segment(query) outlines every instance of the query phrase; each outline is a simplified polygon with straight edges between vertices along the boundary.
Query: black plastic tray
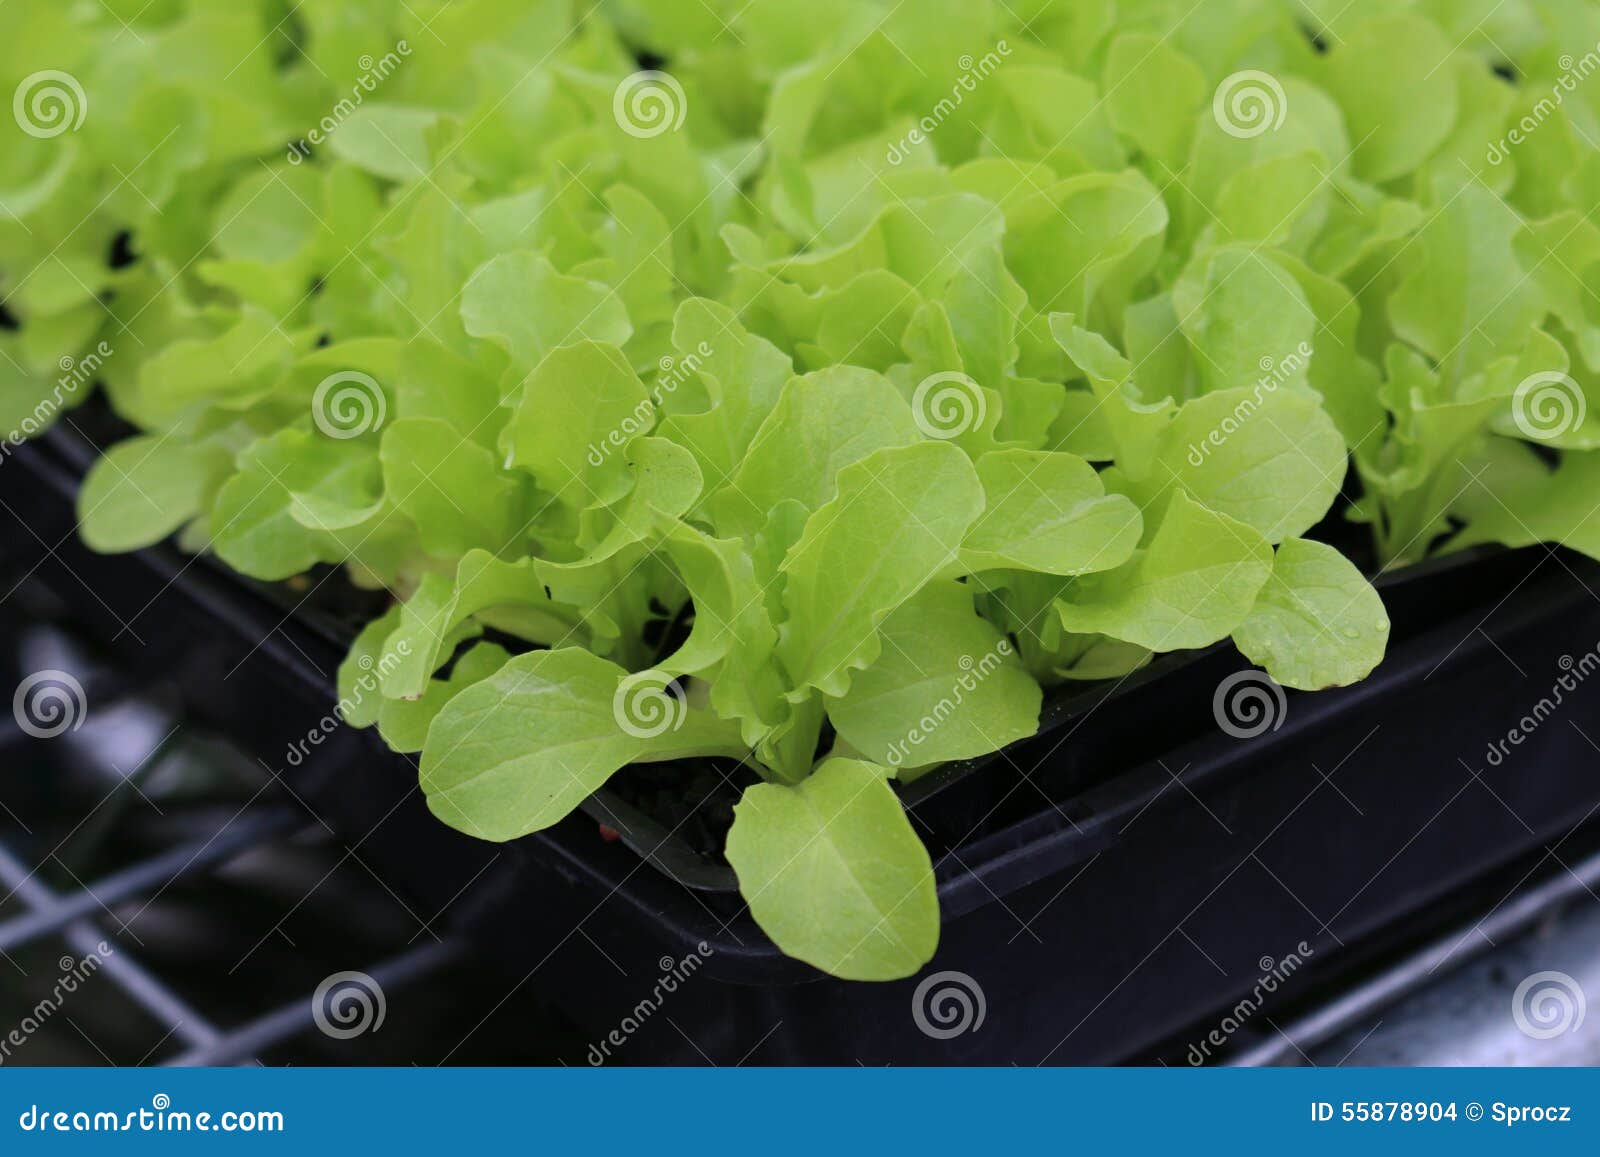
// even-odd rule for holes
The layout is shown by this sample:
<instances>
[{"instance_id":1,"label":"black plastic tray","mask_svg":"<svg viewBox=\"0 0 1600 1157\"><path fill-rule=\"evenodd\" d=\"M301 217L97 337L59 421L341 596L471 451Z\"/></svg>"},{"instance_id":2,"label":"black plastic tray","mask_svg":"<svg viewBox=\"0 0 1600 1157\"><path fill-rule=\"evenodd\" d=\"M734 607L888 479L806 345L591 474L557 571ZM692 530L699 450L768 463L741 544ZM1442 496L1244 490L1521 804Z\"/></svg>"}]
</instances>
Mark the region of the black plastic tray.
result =
<instances>
[{"instance_id":1,"label":"black plastic tray","mask_svg":"<svg viewBox=\"0 0 1600 1157\"><path fill-rule=\"evenodd\" d=\"M922 978L882 985L838 983L780 955L743 912L729 873L605 792L558 827L502 847L480 844L441 826L425 811L411 762L390 753L372 733L340 728L300 767L287 764L288 747L333 710L341 628L286 608L282 597L166 547L111 559L89 553L75 538L71 501L91 446L60 430L0 466L0 539L9 589L24 573L38 613L71 620L124 663L180 686L195 717L229 731L418 905L480 942L510 975L561 1002L612 1056L634 1061L739 1063L1109 1063L1209 1025L1293 952L1307 962L1278 998L1399 927L1418 927L1457 889L1567 833L1600 810L1600 678L1582 684L1497 765L1486 762L1487 744L1503 735L1600 643L1600 600L1589 589L1600 567L1571 555L1540 550L1465 555L1384 579L1394 630L1390 658L1368 682L1345 691L1289 696L1281 728L1247 741L1222 733L1212 713L1218 683L1246 665L1229 647L1166 660L1116 686L1091 688L1051 704L1041 734L986 760L945 769L908 792L914 818L935 851L944 928L939 954ZM947 1036L936 993L952 984L982 993L982 1025ZM594 816L625 834L621 843L602 840ZM659 983L696 955L688 982Z\"/></svg>"}]
</instances>

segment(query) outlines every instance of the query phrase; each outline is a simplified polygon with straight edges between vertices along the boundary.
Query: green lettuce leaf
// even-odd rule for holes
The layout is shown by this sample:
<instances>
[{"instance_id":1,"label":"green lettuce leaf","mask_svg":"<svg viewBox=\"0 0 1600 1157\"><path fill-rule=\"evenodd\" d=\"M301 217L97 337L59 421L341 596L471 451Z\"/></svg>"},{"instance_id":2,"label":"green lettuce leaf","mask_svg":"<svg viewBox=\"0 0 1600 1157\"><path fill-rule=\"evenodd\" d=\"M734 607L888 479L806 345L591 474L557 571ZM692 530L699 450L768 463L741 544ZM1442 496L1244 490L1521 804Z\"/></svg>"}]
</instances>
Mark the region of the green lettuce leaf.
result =
<instances>
[{"instance_id":1,"label":"green lettuce leaf","mask_svg":"<svg viewBox=\"0 0 1600 1157\"><path fill-rule=\"evenodd\" d=\"M853 670L872 664L882 649L877 630L885 618L935 578L958 571L960 546L983 508L983 487L968 457L949 443L927 442L912 446L882 450L840 471L837 496L810 516L801 537L784 560L786 622L781 627L777 656L797 689L813 687L835 697L846 691Z\"/></svg>"},{"instance_id":2,"label":"green lettuce leaf","mask_svg":"<svg viewBox=\"0 0 1600 1157\"><path fill-rule=\"evenodd\" d=\"M448 825L481 839L503 841L546 828L562 819L621 768L634 761L662 761L698 756L743 756L738 729L691 705L649 671L641 681L615 665L577 648L521 655L448 701L429 728L421 764L421 782L430 810ZM537 744L528 744L530 734L541 737Z\"/></svg>"},{"instance_id":3,"label":"green lettuce leaf","mask_svg":"<svg viewBox=\"0 0 1600 1157\"><path fill-rule=\"evenodd\" d=\"M1158 652L1205 647L1227 637L1245 621L1272 572L1272 550L1264 537L1249 526L1213 511L1179 492L1175 493L1150 543L1133 560L1117 570L1076 580L1056 606L1064 628L1079 634L1102 634Z\"/></svg>"},{"instance_id":4,"label":"green lettuce leaf","mask_svg":"<svg viewBox=\"0 0 1600 1157\"><path fill-rule=\"evenodd\" d=\"M828 702L828 714L841 738L879 764L896 769L900 776L920 767L986 754L1037 731L1042 694L1037 683L1022 666L1010 642L973 608L973 590L959 582L940 582L926 589L886 619L881 629L884 646L882 658L855 677L845 695Z\"/></svg>"},{"instance_id":5,"label":"green lettuce leaf","mask_svg":"<svg viewBox=\"0 0 1600 1157\"><path fill-rule=\"evenodd\" d=\"M1364 679L1383 658L1390 630L1389 620L1378 594L1350 561L1329 545L1296 538L1281 543L1274 559L1272 573L1245 622L1233 632L1240 651L1282 686L1310 691L1350 685Z\"/></svg>"},{"instance_id":6,"label":"green lettuce leaf","mask_svg":"<svg viewBox=\"0 0 1600 1157\"><path fill-rule=\"evenodd\" d=\"M881 981L910 976L932 957L939 938L939 912L929 854L913 829L881 768L857 761L838 759L824 762L810 778L797 786L757 785L746 790L728 837L727 855L738 876L741 892L760 925L787 954L844 979Z\"/></svg>"}]
</instances>

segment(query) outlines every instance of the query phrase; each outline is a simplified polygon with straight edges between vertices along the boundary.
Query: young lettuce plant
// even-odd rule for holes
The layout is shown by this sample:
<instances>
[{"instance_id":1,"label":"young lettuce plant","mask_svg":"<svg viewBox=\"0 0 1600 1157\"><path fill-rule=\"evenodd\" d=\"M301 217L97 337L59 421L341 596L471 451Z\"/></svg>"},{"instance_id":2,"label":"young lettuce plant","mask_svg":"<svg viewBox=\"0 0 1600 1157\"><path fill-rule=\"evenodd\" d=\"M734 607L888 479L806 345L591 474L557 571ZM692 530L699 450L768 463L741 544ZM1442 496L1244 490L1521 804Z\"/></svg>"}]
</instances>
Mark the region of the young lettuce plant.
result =
<instances>
[{"instance_id":1,"label":"young lettuce plant","mask_svg":"<svg viewBox=\"0 0 1600 1157\"><path fill-rule=\"evenodd\" d=\"M1044 694L1070 681L1122 678L1158 655L1231 641L1284 686L1311 691L1358 682L1384 657L1389 621L1361 566L1316 536L1348 492L1384 566L1482 543L1562 542L1600 557L1592 503L1600 438L1587 405L1600 378L1597 94L1563 87L1559 59L1600 43L1600 13L1586 3L1317 5L1317 19L1277 0L1221 0L1202 22L1167 0L825 0L799 20L790 1L372 0L361 4L0 5L0 79L19 91L17 129L0 161L0 269L9 328L0 332L0 417L29 435L84 398L92 380L138 434L110 448L81 492L82 533L99 550L134 550L170 537L269 582L331 564L393 604L361 633L340 675L348 718L420 760L429 807L447 825L499 841L551 827L624 766L682 760L742 761L759 779L738 804L726 851L754 917L785 952L843 978L885 980L914 974L935 952L940 927L932 864L894 785L1035 734ZM33 122L23 91L42 61L73 78L71 128Z\"/></svg>"}]
</instances>

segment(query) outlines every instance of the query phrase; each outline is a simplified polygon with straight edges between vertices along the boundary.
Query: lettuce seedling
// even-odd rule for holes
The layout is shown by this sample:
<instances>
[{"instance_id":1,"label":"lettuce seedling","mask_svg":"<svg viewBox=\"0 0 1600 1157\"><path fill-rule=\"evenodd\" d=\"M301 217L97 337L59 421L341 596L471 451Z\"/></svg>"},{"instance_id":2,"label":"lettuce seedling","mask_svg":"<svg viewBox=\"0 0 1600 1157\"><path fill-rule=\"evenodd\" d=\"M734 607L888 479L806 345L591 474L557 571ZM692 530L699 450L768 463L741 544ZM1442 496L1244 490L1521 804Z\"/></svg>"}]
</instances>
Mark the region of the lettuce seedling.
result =
<instances>
[{"instance_id":1,"label":"lettuce seedling","mask_svg":"<svg viewBox=\"0 0 1600 1157\"><path fill-rule=\"evenodd\" d=\"M1036 732L1044 695L1071 681L1123 678L1158 655L1232 641L1283 686L1310 691L1359 682L1383 659L1390 625L1366 572L1481 543L1560 542L1597 556L1600 229L1590 219L1600 176L1600 92L1576 80L1600 51L1600 9L1580 0L1483 5L1217 1L1200 18L1176 0L825 0L798 8L788 0L369 0L0 5L0 78L17 93L0 171L0 266L8 326L0 335L0 424L27 437L84 399L93 380L138 434L108 451L81 491L82 533L98 550L134 550L173 536L257 579L284 580L323 563L393 597L339 673L349 721L420 757L421 788L441 821L483 840L510 840L554 825L626 765L692 759L739 760L760 777L738 804L726 851L754 917L785 952L843 978L880 981L914 974L935 953L940 925L932 863L894 789L939 763L983 756ZM1373 548L1354 560L1327 543L1330 515L1370 526Z\"/></svg>"}]
</instances>

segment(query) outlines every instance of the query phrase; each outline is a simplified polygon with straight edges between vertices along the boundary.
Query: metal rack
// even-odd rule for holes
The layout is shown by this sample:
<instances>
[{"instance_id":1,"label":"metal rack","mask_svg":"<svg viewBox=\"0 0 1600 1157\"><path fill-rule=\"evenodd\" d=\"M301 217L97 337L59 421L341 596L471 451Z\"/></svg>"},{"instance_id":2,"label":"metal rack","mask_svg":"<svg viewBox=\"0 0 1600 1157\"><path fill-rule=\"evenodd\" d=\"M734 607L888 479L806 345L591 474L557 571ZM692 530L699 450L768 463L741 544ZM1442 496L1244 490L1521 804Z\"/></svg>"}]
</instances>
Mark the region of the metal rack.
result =
<instances>
[{"instance_id":1,"label":"metal rack","mask_svg":"<svg viewBox=\"0 0 1600 1157\"><path fill-rule=\"evenodd\" d=\"M177 1051L162 1063L175 1066L246 1064L313 1027L317 1017L312 995L284 1003L236 1025L219 1025L198 1010L187 997L145 965L113 910L142 901L147 906L174 884L204 877L247 855L293 838L312 822L291 802L265 793L206 835L176 841L168 848L66 891L50 886L42 873L53 852L32 863L21 826L0 821L0 904L15 903L23 911L0 922L0 960L15 965L12 953L54 937L80 958L96 957L99 975L107 977L126 1000L153 1019ZM425 979L461 957L463 948L452 940L431 940L372 964L365 972L388 993ZM10 716L0 716L0 758L21 759L31 741ZM94 685L96 702L107 712L117 704L136 699L129 688L115 686L116 678L100 672ZM116 943L115 952L102 954L101 944Z\"/></svg>"}]
</instances>

